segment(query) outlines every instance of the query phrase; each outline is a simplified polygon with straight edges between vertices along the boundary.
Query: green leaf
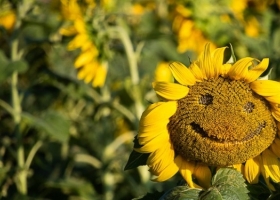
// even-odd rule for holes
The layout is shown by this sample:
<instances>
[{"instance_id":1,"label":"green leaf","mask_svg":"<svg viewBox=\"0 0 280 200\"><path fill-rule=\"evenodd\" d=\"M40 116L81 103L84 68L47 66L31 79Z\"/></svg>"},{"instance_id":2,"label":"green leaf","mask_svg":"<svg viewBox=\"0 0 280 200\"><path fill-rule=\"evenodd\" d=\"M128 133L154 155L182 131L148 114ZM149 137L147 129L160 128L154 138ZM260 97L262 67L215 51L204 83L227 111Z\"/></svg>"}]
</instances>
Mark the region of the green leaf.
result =
<instances>
[{"instance_id":1,"label":"green leaf","mask_svg":"<svg viewBox=\"0 0 280 200\"><path fill-rule=\"evenodd\" d=\"M139 197L131 199L133 200L157 200L162 196L164 192L159 192L158 191L151 193L147 193L146 195Z\"/></svg>"},{"instance_id":2,"label":"green leaf","mask_svg":"<svg viewBox=\"0 0 280 200\"><path fill-rule=\"evenodd\" d=\"M200 196L200 199L207 200L232 200L245 200L249 199L248 192L245 182L241 173L240 173L234 169L230 168L220 168L212 179L212 187L211 187L205 192Z\"/></svg>"},{"instance_id":3,"label":"green leaf","mask_svg":"<svg viewBox=\"0 0 280 200\"><path fill-rule=\"evenodd\" d=\"M26 71L28 68L28 63L26 61L22 60L7 62L8 61L4 59L4 63L6 64L1 64L1 60L0 63L0 81L2 81L6 79L12 75L13 73L13 72L17 71L18 73L22 73ZM0 61L2 56L0 51Z\"/></svg>"},{"instance_id":4,"label":"green leaf","mask_svg":"<svg viewBox=\"0 0 280 200\"><path fill-rule=\"evenodd\" d=\"M125 170L127 170L135 168L142 165L146 165L147 160L150 154L145 154L137 152L134 150L133 150L130 155L127 163L124 169Z\"/></svg>"},{"instance_id":5,"label":"green leaf","mask_svg":"<svg viewBox=\"0 0 280 200\"><path fill-rule=\"evenodd\" d=\"M175 187L169 191L160 198L160 200L197 200L199 199L199 195L202 190L197 188L190 188L187 186L179 186Z\"/></svg>"},{"instance_id":6,"label":"green leaf","mask_svg":"<svg viewBox=\"0 0 280 200\"><path fill-rule=\"evenodd\" d=\"M69 178L62 179L58 180L51 180L46 182L46 184L45 184L48 189L55 188L60 189L64 192L63 193L68 195L75 194L79 196L81 200L82 199L97 199L93 197L97 196L96 195L96 192L93 187L91 183L85 180L80 179L76 178L69 177Z\"/></svg>"},{"instance_id":7,"label":"green leaf","mask_svg":"<svg viewBox=\"0 0 280 200\"><path fill-rule=\"evenodd\" d=\"M42 117L42 118L35 117L28 113L23 113L22 116L30 125L39 130L43 131L53 138L57 140L62 142L66 142L68 140L69 136L70 121L69 121L61 114L57 112L53 111L47 111Z\"/></svg>"},{"instance_id":8,"label":"green leaf","mask_svg":"<svg viewBox=\"0 0 280 200\"><path fill-rule=\"evenodd\" d=\"M7 66L6 67L8 70L12 72L17 71L19 73L23 73L27 71L28 67L28 63L24 60L16 60L18 61L13 61L9 62Z\"/></svg>"},{"instance_id":9,"label":"green leaf","mask_svg":"<svg viewBox=\"0 0 280 200\"><path fill-rule=\"evenodd\" d=\"M5 54L1 49L0 51L0 67L5 66L9 61Z\"/></svg>"},{"instance_id":10,"label":"green leaf","mask_svg":"<svg viewBox=\"0 0 280 200\"><path fill-rule=\"evenodd\" d=\"M148 153L140 153L134 150L133 150L130 155L127 163L124 169L125 170L127 170L135 168L142 165L146 165L147 160L150 154ZM140 148L141 146L138 141L137 136L137 134L134 138L133 143L134 141L134 148Z\"/></svg>"},{"instance_id":11,"label":"green leaf","mask_svg":"<svg viewBox=\"0 0 280 200\"><path fill-rule=\"evenodd\" d=\"M229 185L239 187L244 187L246 186L245 181L241 173L236 170L232 168L220 168L212 179L212 184L213 186L224 185L228 184ZM246 190L247 192L247 189Z\"/></svg>"},{"instance_id":12,"label":"green leaf","mask_svg":"<svg viewBox=\"0 0 280 200\"><path fill-rule=\"evenodd\" d=\"M230 45L230 49L231 53L230 63L235 63L236 61L236 56L235 56L233 47L231 43L228 45Z\"/></svg>"},{"instance_id":13,"label":"green leaf","mask_svg":"<svg viewBox=\"0 0 280 200\"><path fill-rule=\"evenodd\" d=\"M264 181L262 175L261 177L260 175L258 184L248 184L247 187L249 191L250 200L267 199L268 199L268 198L271 194L271 193L269 189Z\"/></svg>"}]
</instances>

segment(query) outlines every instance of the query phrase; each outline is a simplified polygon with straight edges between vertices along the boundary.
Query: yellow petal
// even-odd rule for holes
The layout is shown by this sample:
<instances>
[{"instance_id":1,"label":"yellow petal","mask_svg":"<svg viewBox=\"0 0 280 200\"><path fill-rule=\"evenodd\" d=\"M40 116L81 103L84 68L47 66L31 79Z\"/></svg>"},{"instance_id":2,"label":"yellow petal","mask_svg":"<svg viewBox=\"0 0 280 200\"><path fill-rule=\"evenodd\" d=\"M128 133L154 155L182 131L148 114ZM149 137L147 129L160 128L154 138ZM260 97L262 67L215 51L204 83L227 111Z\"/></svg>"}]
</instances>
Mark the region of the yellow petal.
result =
<instances>
[{"instance_id":1,"label":"yellow petal","mask_svg":"<svg viewBox=\"0 0 280 200\"><path fill-rule=\"evenodd\" d=\"M190 70L183 64L179 62L174 62L170 64L169 67L172 73L172 74L177 81L182 85L188 86L189 85L194 85L196 81L196 79Z\"/></svg>"},{"instance_id":2,"label":"yellow petal","mask_svg":"<svg viewBox=\"0 0 280 200\"><path fill-rule=\"evenodd\" d=\"M189 68L192 74L195 76L197 82L198 81L202 81L204 80L204 76L201 70L195 62L193 62L190 66Z\"/></svg>"},{"instance_id":3,"label":"yellow petal","mask_svg":"<svg viewBox=\"0 0 280 200\"><path fill-rule=\"evenodd\" d=\"M278 95L270 96L265 97L265 99L271 103L280 104L280 94L276 94Z\"/></svg>"},{"instance_id":4,"label":"yellow petal","mask_svg":"<svg viewBox=\"0 0 280 200\"><path fill-rule=\"evenodd\" d=\"M172 161L173 163L174 157L174 151L172 147L171 143L167 142L164 147L160 148L149 155L147 162L148 165L153 165L157 163L162 163L166 162L168 163Z\"/></svg>"},{"instance_id":5,"label":"yellow petal","mask_svg":"<svg viewBox=\"0 0 280 200\"><path fill-rule=\"evenodd\" d=\"M279 122L280 122L280 110L276 110L272 109L272 114L275 119Z\"/></svg>"},{"instance_id":6,"label":"yellow petal","mask_svg":"<svg viewBox=\"0 0 280 200\"><path fill-rule=\"evenodd\" d=\"M158 177L154 179L151 179L154 181L161 182L166 180L170 178L175 175L178 171L178 166L173 162L171 162L170 165L168 165L159 175L158 173Z\"/></svg>"},{"instance_id":7,"label":"yellow petal","mask_svg":"<svg viewBox=\"0 0 280 200\"><path fill-rule=\"evenodd\" d=\"M95 62L91 62L82 67L85 69L87 69L87 73L85 77L83 78L85 83L88 83L93 80L96 74L96 64Z\"/></svg>"},{"instance_id":8,"label":"yellow petal","mask_svg":"<svg viewBox=\"0 0 280 200\"><path fill-rule=\"evenodd\" d=\"M280 158L280 140L277 136L274 140L274 141L271 145L271 149L274 154L279 158Z\"/></svg>"},{"instance_id":9,"label":"yellow petal","mask_svg":"<svg viewBox=\"0 0 280 200\"><path fill-rule=\"evenodd\" d=\"M204 189L205 187L205 189L210 187L211 185L211 181L212 175L210 170L208 166L204 164L197 164L195 168L194 173L193 173L196 178L198 181L199 185L201 185Z\"/></svg>"},{"instance_id":10,"label":"yellow petal","mask_svg":"<svg viewBox=\"0 0 280 200\"><path fill-rule=\"evenodd\" d=\"M212 54L213 54L212 58L213 66L215 70L215 77L217 77L225 72L223 70L224 53L224 52L227 47L222 47L224 48L218 48L214 50Z\"/></svg>"},{"instance_id":11,"label":"yellow petal","mask_svg":"<svg viewBox=\"0 0 280 200\"><path fill-rule=\"evenodd\" d=\"M141 148L135 148L136 151L143 153L149 153L153 152L158 149L162 147L162 145L170 142L169 139L169 134L161 134L155 137L151 140L146 142L145 143Z\"/></svg>"},{"instance_id":12,"label":"yellow petal","mask_svg":"<svg viewBox=\"0 0 280 200\"><path fill-rule=\"evenodd\" d=\"M263 165L266 172L273 181L277 183L280 182L280 168L279 170L280 163L276 155L275 155L268 149L266 149L262 154Z\"/></svg>"},{"instance_id":13,"label":"yellow petal","mask_svg":"<svg viewBox=\"0 0 280 200\"><path fill-rule=\"evenodd\" d=\"M261 164L260 169L261 167L261 173L266 183L266 184L271 191L275 191L275 188L270 182L269 174L267 173L263 165L264 164ZM262 161L262 159L260 159L261 163L264 163Z\"/></svg>"},{"instance_id":14,"label":"yellow petal","mask_svg":"<svg viewBox=\"0 0 280 200\"><path fill-rule=\"evenodd\" d=\"M247 83L250 83L258 79L261 74L267 69L269 63L269 59L267 58L264 59L256 66L252 68L244 79Z\"/></svg>"},{"instance_id":15,"label":"yellow petal","mask_svg":"<svg viewBox=\"0 0 280 200\"><path fill-rule=\"evenodd\" d=\"M167 120L176 112L177 108L177 102L173 101L168 101L170 102L158 102L150 105L143 113L140 120L140 125L143 126L152 125L157 123L155 122L159 122L163 120Z\"/></svg>"},{"instance_id":16,"label":"yellow petal","mask_svg":"<svg viewBox=\"0 0 280 200\"><path fill-rule=\"evenodd\" d=\"M150 167L152 172L156 175L160 174L164 169L170 165L170 163L174 163L174 151L171 147L171 144L165 146L167 147L163 147L150 154L147 161L147 165Z\"/></svg>"},{"instance_id":17,"label":"yellow petal","mask_svg":"<svg viewBox=\"0 0 280 200\"><path fill-rule=\"evenodd\" d=\"M61 28L60 27L59 32L61 35L70 36L77 34L77 31L74 26L69 26L71 27Z\"/></svg>"},{"instance_id":18,"label":"yellow petal","mask_svg":"<svg viewBox=\"0 0 280 200\"><path fill-rule=\"evenodd\" d=\"M89 40L88 40L82 44L81 45L81 50L84 51L91 50L97 52L95 53L97 57L98 53L98 50L96 46L94 45L93 41Z\"/></svg>"},{"instance_id":19,"label":"yellow petal","mask_svg":"<svg viewBox=\"0 0 280 200\"><path fill-rule=\"evenodd\" d=\"M210 47L210 43L207 43L205 46L205 48L199 61L199 66L200 64L201 69L205 75L207 79L214 78L216 74L215 71L215 67L213 67L212 59L211 56Z\"/></svg>"},{"instance_id":20,"label":"yellow petal","mask_svg":"<svg viewBox=\"0 0 280 200\"><path fill-rule=\"evenodd\" d=\"M83 19L79 18L78 18L74 21L74 26L79 33L86 33L85 21L84 23Z\"/></svg>"},{"instance_id":21,"label":"yellow petal","mask_svg":"<svg viewBox=\"0 0 280 200\"><path fill-rule=\"evenodd\" d=\"M83 80L91 71L91 67L88 67L88 65L85 65L85 66L81 68L78 72L77 76L79 80Z\"/></svg>"},{"instance_id":22,"label":"yellow petal","mask_svg":"<svg viewBox=\"0 0 280 200\"><path fill-rule=\"evenodd\" d=\"M145 126L140 124L139 130L138 133L138 137L150 137L150 135L155 134L159 134L163 132L167 131L167 125L169 122L169 120L167 119L165 120L164 120L157 122L153 123L155 124Z\"/></svg>"},{"instance_id":23,"label":"yellow petal","mask_svg":"<svg viewBox=\"0 0 280 200\"><path fill-rule=\"evenodd\" d=\"M232 66L230 63L227 63L223 65L220 70L222 71L220 71L221 75L226 77L228 73Z\"/></svg>"},{"instance_id":24,"label":"yellow petal","mask_svg":"<svg viewBox=\"0 0 280 200\"><path fill-rule=\"evenodd\" d=\"M107 67L103 66L104 65L99 65L97 69L96 70L96 74L94 79L92 83L92 86L95 87L102 87L104 84L106 79L107 71Z\"/></svg>"},{"instance_id":25,"label":"yellow petal","mask_svg":"<svg viewBox=\"0 0 280 200\"><path fill-rule=\"evenodd\" d=\"M162 82L153 82L153 87L155 91L159 96L165 98L163 99L172 100L177 100L181 99L186 96L187 96L188 92L189 92L189 88L185 86L178 84L174 83Z\"/></svg>"},{"instance_id":26,"label":"yellow petal","mask_svg":"<svg viewBox=\"0 0 280 200\"><path fill-rule=\"evenodd\" d=\"M81 54L76 58L78 59L76 59L74 64L76 68L78 68L89 63L94 59L95 55L90 52L92 51L84 51L86 52L81 52Z\"/></svg>"},{"instance_id":27,"label":"yellow petal","mask_svg":"<svg viewBox=\"0 0 280 200\"><path fill-rule=\"evenodd\" d=\"M185 180L191 188L195 188L195 186L192 179L192 175L194 171L195 167L195 164L192 162L187 161L182 158L181 156L177 156L175 159L175 163L178 165L179 169L179 171Z\"/></svg>"},{"instance_id":28,"label":"yellow petal","mask_svg":"<svg viewBox=\"0 0 280 200\"><path fill-rule=\"evenodd\" d=\"M88 35L84 34L79 34L75 36L69 43L67 47L68 50L74 50L78 48L82 47L83 44L89 40Z\"/></svg>"},{"instance_id":29,"label":"yellow petal","mask_svg":"<svg viewBox=\"0 0 280 200\"><path fill-rule=\"evenodd\" d=\"M139 132L138 136L138 140L141 145L143 145L150 141L156 137L162 134L169 135L167 128L165 127L166 128L153 132L149 132L145 134L145 135L144 137L142 132Z\"/></svg>"},{"instance_id":30,"label":"yellow petal","mask_svg":"<svg viewBox=\"0 0 280 200\"><path fill-rule=\"evenodd\" d=\"M84 79L84 82L87 83L88 83L94 79L94 77L95 73L88 73Z\"/></svg>"},{"instance_id":31,"label":"yellow petal","mask_svg":"<svg viewBox=\"0 0 280 200\"><path fill-rule=\"evenodd\" d=\"M252 66L252 60L253 62L254 58L247 57L242 59L241 59L236 62L230 69L228 73L228 76L233 79L238 80L242 79L246 77L248 72L248 68L251 64Z\"/></svg>"},{"instance_id":32,"label":"yellow petal","mask_svg":"<svg viewBox=\"0 0 280 200\"><path fill-rule=\"evenodd\" d=\"M250 88L256 92L258 94L262 96L271 96L280 95L280 82L269 80L257 80L251 83L250 84Z\"/></svg>"},{"instance_id":33,"label":"yellow petal","mask_svg":"<svg viewBox=\"0 0 280 200\"><path fill-rule=\"evenodd\" d=\"M250 184L254 184L258 183L260 172L260 156L258 156L252 159L248 159L245 164L244 171L244 175L246 179Z\"/></svg>"},{"instance_id":34,"label":"yellow petal","mask_svg":"<svg viewBox=\"0 0 280 200\"><path fill-rule=\"evenodd\" d=\"M242 164L235 164L231 166L238 171L243 174L244 170L244 165Z\"/></svg>"}]
</instances>

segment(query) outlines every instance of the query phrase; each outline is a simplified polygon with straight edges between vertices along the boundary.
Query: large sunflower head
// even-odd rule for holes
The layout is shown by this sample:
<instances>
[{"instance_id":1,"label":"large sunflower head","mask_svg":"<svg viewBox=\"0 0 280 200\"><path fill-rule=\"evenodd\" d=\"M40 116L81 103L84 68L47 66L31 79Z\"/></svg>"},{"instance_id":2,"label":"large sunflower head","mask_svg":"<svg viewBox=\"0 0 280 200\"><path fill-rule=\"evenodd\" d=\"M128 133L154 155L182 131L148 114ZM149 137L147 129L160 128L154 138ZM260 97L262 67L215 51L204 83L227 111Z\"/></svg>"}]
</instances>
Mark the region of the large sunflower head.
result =
<instances>
[{"instance_id":1,"label":"large sunflower head","mask_svg":"<svg viewBox=\"0 0 280 200\"><path fill-rule=\"evenodd\" d=\"M141 147L134 150L143 153L150 153L147 162L151 172L156 176L155 181L165 181L179 171L190 186L195 187L192 177L195 177L201 187L206 187L210 185L211 174L209 166L221 167L226 166L232 166L240 170L249 183L256 183L260 174L262 174L270 188L274 189L269 181L280 182L280 164L279 160L280 150L280 82L268 80L256 80L268 68L268 59L266 58L261 61L250 57L243 58L232 64L224 63L224 52L227 47L210 50L211 45L207 44L201 56L188 67L176 62L170 64L170 69L176 81L175 83L165 82L154 82L153 87L161 101L150 105L141 117L138 138Z\"/></svg>"}]
</instances>

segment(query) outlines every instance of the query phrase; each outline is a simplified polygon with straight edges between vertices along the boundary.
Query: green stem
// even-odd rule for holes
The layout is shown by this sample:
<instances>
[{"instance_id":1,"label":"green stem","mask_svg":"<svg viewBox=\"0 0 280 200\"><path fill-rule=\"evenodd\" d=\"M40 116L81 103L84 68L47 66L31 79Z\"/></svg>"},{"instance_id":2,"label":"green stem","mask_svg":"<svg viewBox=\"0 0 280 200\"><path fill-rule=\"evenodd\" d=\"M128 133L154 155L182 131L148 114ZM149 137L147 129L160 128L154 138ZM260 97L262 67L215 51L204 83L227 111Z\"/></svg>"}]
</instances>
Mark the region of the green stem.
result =
<instances>
[{"instance_id":1,"label":"green stem","mask_svg":"<svg viewBox=\"0 0 280 200\"><path fill-rule=\"evenodd\" d=\"M15 125L15 133L17 140L17 162L19 170L18 174L17 175L17 179L16 183L18 191L22 194L27 194L27 173L25 169L24 170L25 165L25 161L24 150L22 139L22 135L20 131L21 113L21 108L19 94L17 88L18 78L18 74L19 73L15 72L12 75L11 87L12 95L12 104L15 112L14 113L13 117Z\"/></svg>"},{"instance_id":2,"label":"green stem","mask_svg":"<svg viewBox=\"0 0 280 200\"><path fill-rule=\"evenodd\" d=\"M28 170L36 153L43 144L44 143L40 140L38 140L32 148L29 153L25 163L25 169Z\"/></svg>"},{"instance_id":3,"label":"green stem","mask_svg":"<svg viewBox=\"0 0 280 200\"><path fill-rule=\"evenodd\" d=\"M24 148L22 140L22 135L20 131L21 113L22 112L20 99L19 96L19 92L17 87L18 83L18 75L17 71L14 71L11 78L11 88L12 102L12 106L14 111L13 116L15 127L15 133L17 140L17 160L18 170L19 170L16 176L16 184L18 191L22 194L27 194L27 172L24 167L25 167L25 157ZM18 51L18 47L19 41L17 37L13 38L13 39L11 43L11 59L12 61L16 61L20 59L20 55ZM19 18L16 23L15 30L15 34L19 28L21 24L21 22Z\"/></svg>"},{"instance_id":4,"label":"green stem","mask_svg":"<svg viewBox=\"0 0 280 200\"><path fill-rule=\"evenodd\" d=\"M137 54L133 47L132 43L127 32L122 28L121 27L117 27L116 30L117 31L122 42L124 46L129 65L130 73L132 84L131 92L132 92L135 103L135 107L137 119L138 118L139 120L144 109L143 106L141 99L142 99L141 94L141 92L139 84L140 81L139 77L137 61Z\"/></svg>"}]
</instances>

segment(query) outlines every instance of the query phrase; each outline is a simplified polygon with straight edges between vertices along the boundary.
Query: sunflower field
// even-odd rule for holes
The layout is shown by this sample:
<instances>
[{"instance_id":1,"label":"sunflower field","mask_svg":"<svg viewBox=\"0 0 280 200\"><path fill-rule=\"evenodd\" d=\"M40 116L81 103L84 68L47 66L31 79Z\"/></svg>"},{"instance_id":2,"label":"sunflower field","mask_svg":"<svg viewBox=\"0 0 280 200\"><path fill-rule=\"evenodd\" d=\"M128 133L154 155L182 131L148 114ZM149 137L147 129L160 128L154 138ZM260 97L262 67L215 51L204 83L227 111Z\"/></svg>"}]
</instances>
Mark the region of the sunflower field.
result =
<instances>
[{"instance_id":1,"label":"sunflower field","mask_svg":"<svg viewBox=\"0 0 280 200\"><path fill-rule=\"evenodd\" d=\"M229 199L280 200L280 0L0 0L0 199L15 200L159 200L225 200Z\"/></svg>"}]
</instances>

